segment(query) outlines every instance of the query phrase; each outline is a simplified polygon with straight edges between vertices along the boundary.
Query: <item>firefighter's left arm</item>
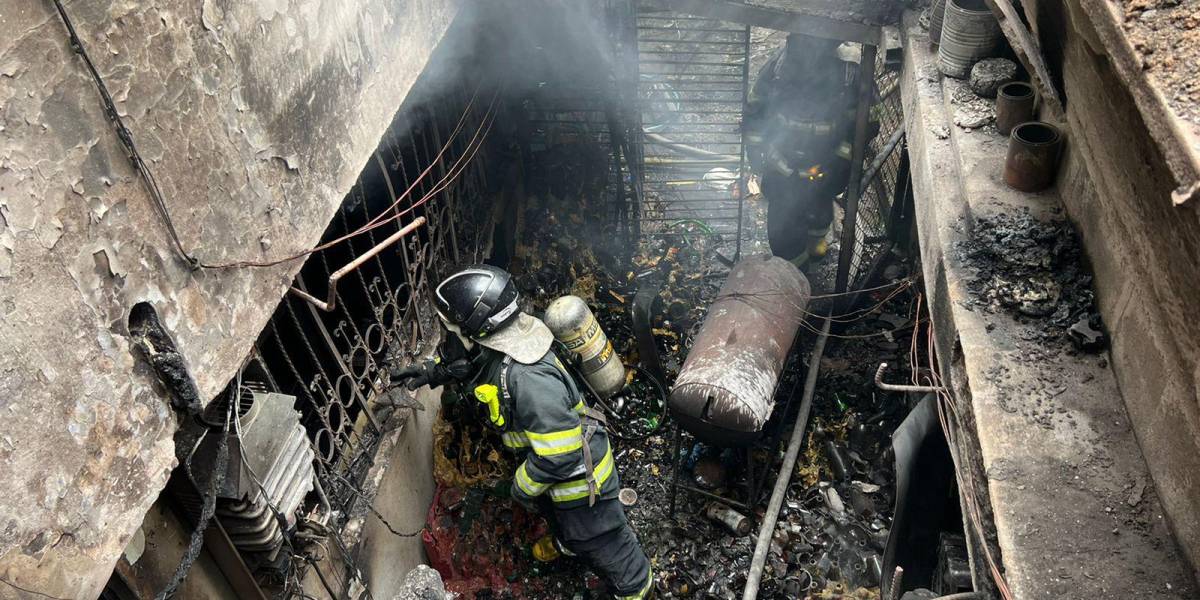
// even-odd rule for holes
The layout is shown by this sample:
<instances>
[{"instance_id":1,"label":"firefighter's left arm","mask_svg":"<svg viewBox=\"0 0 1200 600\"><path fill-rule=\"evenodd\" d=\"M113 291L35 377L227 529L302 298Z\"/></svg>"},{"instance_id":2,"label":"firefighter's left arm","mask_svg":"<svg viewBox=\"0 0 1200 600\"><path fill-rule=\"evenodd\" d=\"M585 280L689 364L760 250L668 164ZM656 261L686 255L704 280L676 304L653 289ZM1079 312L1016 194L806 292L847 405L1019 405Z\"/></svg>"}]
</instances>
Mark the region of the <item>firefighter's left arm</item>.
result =
<instances>
[{"instance_id":1,"label":"firefighter's left arm","mask_svg":"<svg viewBox=\"0 0 1200 600\"><path fill-rule=\"evenodd\" d=\"M518 427L522 429L531 446L531 451L517 469L514 478L513 493L530 498L542 495L552 484L584 477L583 440L580 416L569 404L570 392L550 366L540 364L520 369L510 383Z\"/></svg>"}]
</instances>

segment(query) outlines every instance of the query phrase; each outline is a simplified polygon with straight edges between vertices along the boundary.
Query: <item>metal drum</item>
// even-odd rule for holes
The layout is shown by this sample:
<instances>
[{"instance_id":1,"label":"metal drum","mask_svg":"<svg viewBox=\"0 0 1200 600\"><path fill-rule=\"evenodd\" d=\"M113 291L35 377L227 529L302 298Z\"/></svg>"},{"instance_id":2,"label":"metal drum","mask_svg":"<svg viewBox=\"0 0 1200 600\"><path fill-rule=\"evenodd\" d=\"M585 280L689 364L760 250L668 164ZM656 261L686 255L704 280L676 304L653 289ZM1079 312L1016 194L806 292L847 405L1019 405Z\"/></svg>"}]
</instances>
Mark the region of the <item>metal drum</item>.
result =
<instances>
[{"instance_id":1,"label":"metal drum","mask_svg":"<svg viewBox=\"0 0 1200 600\"><path fill-rule=\"evenodd\" d=\"M707 316L670 394L669 407L682 426L702 441L719 445L743 445L755 440L773 411L775 390L787 356L802 320L811 295L810 286L801 272L789 262L777 257L761 255L744 259L734 266L709 310Z\"/></svg>"},{"instance_id":2,"label":"metal drum","mask_svg":"<svg viewBox=\"0 0 1200 600\"><path fill-rule=\"evenodd\" d=\"M992 55L1002 36L997 20L984 0L947 0L938 53L938 65L941 72L950 77L965 79L969 77L971 69L976 62Z\"/></svg>"}]
</instances>

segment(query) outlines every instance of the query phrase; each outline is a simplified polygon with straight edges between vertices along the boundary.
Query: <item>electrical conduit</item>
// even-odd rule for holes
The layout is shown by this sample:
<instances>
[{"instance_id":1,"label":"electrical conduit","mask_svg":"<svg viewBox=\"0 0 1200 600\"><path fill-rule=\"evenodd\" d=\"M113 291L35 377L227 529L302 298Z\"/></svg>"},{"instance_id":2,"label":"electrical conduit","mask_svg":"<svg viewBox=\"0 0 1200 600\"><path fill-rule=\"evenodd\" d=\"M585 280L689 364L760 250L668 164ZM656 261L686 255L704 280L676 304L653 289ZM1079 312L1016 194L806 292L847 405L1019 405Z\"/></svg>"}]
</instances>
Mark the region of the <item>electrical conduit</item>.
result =
<instances>
[{"instance_id":1,"label":"electrical conduit","mask_svg":"<svg viewBox=\"0 0 1200 600\"><path fill-rule=\"evenodd\" d=\"M765 563L772 539L775 526L803 440L811 408L821 360L830 330L831 320L827 314L824 321L810 358L805 380L802 400L789 443L766 511L758 535L754 553L743 594L743 600L756 600Z\"/></svg>"}]
</instances>

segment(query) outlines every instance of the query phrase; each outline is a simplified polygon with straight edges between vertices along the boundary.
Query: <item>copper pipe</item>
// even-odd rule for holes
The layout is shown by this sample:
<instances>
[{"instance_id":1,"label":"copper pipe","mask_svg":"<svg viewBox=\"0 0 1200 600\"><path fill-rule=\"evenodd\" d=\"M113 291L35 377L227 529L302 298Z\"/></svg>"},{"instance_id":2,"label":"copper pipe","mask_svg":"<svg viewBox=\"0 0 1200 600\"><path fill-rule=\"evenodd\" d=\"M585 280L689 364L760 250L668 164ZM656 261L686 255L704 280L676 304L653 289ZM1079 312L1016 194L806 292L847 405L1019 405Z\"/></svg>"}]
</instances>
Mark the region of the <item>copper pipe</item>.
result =
<instances>
[{"instance_id":1,"label":"copper pipe","mask_svg":"<svg viewBox=\"0 0 1200 600\"><path fill-rule=\"evenodd\" d=\"M337 284L340 279L360 266L369 259L377 255L391 245L426 223L426 218L422 216L417 218L369 250L336 271L330 276L327 287L328 291L327 300L322 301L302 290L295 287L290 287L289 291L324 311L329 312L333 311L336 306L336 294Z\"/></svg>"},{"instance_id":2,"label":"copper pipe","mask_svg":"<svg viewBox=\"0 0 1200 600\"><path fill-rule=\"evenodd\" d=\"M905 392L926 393L939 393L947 391L945 387L939 386L903 385L886 383L881 380L884 372L889 364L883 361L879 366L876 372L874 381L878 388L887 391Z\"/></svg>"}]
</instances>

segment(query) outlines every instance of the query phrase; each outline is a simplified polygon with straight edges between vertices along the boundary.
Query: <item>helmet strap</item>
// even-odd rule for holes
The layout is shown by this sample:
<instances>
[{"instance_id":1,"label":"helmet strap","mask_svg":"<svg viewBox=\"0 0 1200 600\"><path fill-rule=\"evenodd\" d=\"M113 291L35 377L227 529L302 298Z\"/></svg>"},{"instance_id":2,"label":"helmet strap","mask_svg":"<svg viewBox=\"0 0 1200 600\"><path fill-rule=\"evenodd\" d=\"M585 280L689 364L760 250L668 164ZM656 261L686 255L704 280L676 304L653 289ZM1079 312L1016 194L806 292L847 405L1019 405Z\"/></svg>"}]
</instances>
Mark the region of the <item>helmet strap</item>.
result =
<instances>
[{"instance_id":1,"label":"helmet strap","mask_svg":"<svg viewBox=\"0 0 1200 600\"><path fill-rule=\"evenodd\" d=\"M446 331L460 342L465 350L469 352L473 350L476 342L466 335L465 335L460 327L448 321L445 316L438 312L439 320Z\"/></svg>"}]
</instances>

